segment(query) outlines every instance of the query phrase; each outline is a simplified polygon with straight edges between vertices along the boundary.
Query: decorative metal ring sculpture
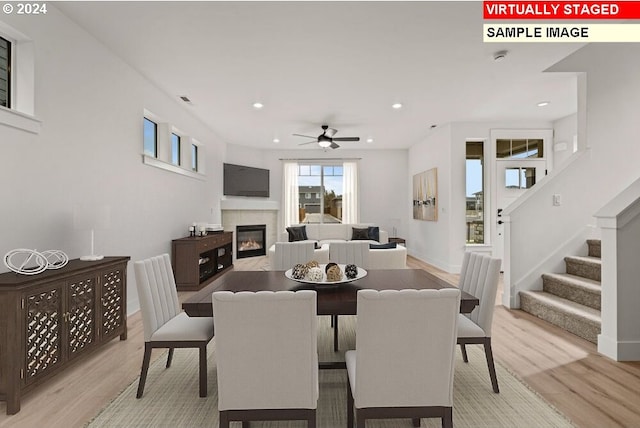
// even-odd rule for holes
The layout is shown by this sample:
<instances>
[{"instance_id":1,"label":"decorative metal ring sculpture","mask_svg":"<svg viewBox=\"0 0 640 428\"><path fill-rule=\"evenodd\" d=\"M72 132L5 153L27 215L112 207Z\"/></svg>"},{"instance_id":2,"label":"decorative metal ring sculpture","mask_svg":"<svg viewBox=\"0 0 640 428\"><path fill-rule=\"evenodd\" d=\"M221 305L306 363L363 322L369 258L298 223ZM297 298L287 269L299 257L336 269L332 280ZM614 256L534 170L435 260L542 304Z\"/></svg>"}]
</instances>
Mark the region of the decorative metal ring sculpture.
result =
<instances>
[{"instance_id":1,"label":"decorative metal ring sculpture","mask_svg":"<svg viewBox=\"0 0 640 428\"><path fill-rule=\"evenodd\" d=\"M29 249L14 249L5 254L4 259L4 263L7 268L14 272L25 275L35 275L43 272L48 269L60 269L68 263L68 257L62 250L48 250L41 252Z\"/></svg>"}]
</instances>

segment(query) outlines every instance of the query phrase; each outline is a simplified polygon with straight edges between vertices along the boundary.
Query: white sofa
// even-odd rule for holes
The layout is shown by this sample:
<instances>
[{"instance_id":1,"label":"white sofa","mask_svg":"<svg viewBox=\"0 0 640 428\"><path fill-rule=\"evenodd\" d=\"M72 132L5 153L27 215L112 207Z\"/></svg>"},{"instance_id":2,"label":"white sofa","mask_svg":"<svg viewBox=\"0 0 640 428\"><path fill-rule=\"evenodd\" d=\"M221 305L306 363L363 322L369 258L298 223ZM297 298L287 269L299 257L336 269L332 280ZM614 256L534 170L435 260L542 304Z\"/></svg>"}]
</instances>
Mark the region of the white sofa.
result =
<instances>
[{"instance_id":1,"label":"white sofa","mask_svg":"<svg viewBox=\"0 0 640 428\"><path fill-rule=\"evenodd\" d=\"M353 228L366 228L370 226L375 226L372 224L301 224L291 225L295 227L305 226L308 240L316 241L320 248L316 249L314 253L315 260L321 264L325 264L331 261L341 264L341 260L332 260L330 246L331 242L341 242L351 240L353 233ZM406 268L406 263L407 251L405 247L397 244L396 248L384 249L369 249L369 266L363 267L366 269L399 269ZM379 241L370 240L370 243L377 244L384 244L388 243L388 232L379 229ZM268 252L270 263L275 258L275 245L272 245ZM278 242L288 242L289 238L288 232L283 232L279 237Z\"/></svg>"}]
</instances>

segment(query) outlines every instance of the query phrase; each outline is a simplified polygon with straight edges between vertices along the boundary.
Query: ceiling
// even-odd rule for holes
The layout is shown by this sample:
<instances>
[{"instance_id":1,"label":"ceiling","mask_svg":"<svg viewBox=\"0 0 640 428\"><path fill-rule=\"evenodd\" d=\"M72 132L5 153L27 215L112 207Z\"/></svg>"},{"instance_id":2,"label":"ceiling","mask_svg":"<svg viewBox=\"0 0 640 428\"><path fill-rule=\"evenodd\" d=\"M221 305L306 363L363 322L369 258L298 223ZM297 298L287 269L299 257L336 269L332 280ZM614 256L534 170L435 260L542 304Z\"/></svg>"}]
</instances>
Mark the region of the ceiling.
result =
<instances>
[{"instance_id":1,"label":"ceiling","mask_svg":"<svg viewBox=\"0 0 640 428\"><path fill-rule=\"evenodd\" d=\"M345 149L406 148L423 140L437 126L460 121L493 121L554 120L577 112L576 80L574 74L542 72L583 45L574 43L482 43L482 2L121 2L58 2L54 5L177 101L186 95L192 102L183 106L209 126L224 142L260 148L320 150L316 144L298 145L311 140L291 134L320 135L322 123L339 130L335 137L360 136L362 141L339 143ZM509 52L502 62L493 61L494 52L505 49ZM251 105L258 100L265 106L258 110ZM390 106L397 101L404 105L397 111ZM537 107L539 101L551 101L547 107Z\"/></svg>"}]
</instances>

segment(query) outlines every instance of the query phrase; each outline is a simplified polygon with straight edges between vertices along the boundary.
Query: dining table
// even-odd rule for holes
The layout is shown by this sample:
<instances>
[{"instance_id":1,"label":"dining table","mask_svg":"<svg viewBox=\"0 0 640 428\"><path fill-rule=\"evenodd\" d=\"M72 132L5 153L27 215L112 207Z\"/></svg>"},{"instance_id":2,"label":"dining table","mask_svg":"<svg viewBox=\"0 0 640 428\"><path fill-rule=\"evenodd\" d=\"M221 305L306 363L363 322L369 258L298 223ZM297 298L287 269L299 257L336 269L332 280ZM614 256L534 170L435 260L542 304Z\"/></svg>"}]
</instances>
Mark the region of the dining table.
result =
<instances>
[{"instance_id":1,"label":"dining table","mask_svg":"<svg viewBox=\"0 0 640 428\"><path fill-rule=\"evenodd\" d=\"M187 314L192 317L213 317L212 294L218 291L230 291L235 292L248 291L252 292L263 291L279 291L288 290L293 291L307 289L317 291L317 315L357 315L357 292L361 289L388 290L457 288L456 286L429 272L419 269L385 269L381 270L369 269L364 276L351 281L334 284L329 284L297 281L286 276L284 271L237 271L233 270L229 271L183 301L182 307ZM460 313L470 313L479 303L479 298L461 290ZM334 350L338 349L338 329L336 324L334 331ZM321 368L337 368L343 366L332 364L325 365L321 364Z\"/></svg>"},{"instance_id":2,"label":"dining table","mask_svg":"<svg viewBox=\"0 0 640 428\"><path fill-rule=\"evenodd\" d=\"M352 281L335 284L301 282L285 277L285 271L239 271L231 270L186 299L181 306L190 317L213 316L211 293L218 291L274 291L311 289L317 291L317 315L357 315L357 291L361 289L383 290L388 289L430 289L457 288L452 284L429 272L419 269L392 269L378 270L370 269L364 277ZM461 291L460 313L470 313L479 303L479 299L471 294Z\"/></svg>"}]
</instances>

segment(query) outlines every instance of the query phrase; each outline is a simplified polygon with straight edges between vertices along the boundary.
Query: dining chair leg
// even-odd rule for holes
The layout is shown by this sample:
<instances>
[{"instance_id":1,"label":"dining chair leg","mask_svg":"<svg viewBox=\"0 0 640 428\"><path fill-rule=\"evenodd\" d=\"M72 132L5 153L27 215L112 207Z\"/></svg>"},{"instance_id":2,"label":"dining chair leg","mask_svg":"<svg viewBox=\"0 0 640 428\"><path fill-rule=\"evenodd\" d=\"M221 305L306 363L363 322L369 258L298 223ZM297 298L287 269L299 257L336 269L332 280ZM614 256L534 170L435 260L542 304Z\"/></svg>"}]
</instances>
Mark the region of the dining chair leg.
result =
<instances>
[{"instance_id":1,"label":"dining chair leg","mask_svg":"<svg viewBox=\"0 0 640 428\"><path fill-rule=\"evenodd\" d=\"M339 348L338 339L338 315L334 316L334 332L333 330L334 336L334 352L338 352Z\"/></svg>"},{"instance_id":2,"label":"dining chair leg","mask_svg":"<svg viewBox=\"0 0 640 428\"><path fill-rule=\"evenodd\" d=\"M200 397L207 397L207 345L205 341L199 348L199 374L200 380L199 378L200 386Z\"/></svg>"},{"instance_id":3,"label":"dining chair leg","mask_svg":"<svg viewBox=\"0 0 640 428\"><path fill-rule=\"evenodd\" d=\"M420 427L421 423L421 419L419 418L412 418L413 426L414 427Z\"/></svg>"},{"instance_id":4,"label":"dining chair leg","mask_svg":"<svg viewBox=\"0 0 640 428\"><path fill-rule=\"evenodd\" d=\"M358 412L359 413L356 409L356 428L365 428L366 426L366 420L361 413L359 416Z\"/></svg>"},{"instance_id":5,"label":"dining chair leg","mask_svg":"<svg viewBox=\"0 0 640 428\"><path fill-rule=\"evenodd\" d=\"M468 363L468 358L466 350L466 345L464 344L460 344L461 351L463 360L465 363Z\"/></svg>"},{"instance_id":6,"label":"dining chair leg","mask_svg":"<svg viewBox=\"0 0 640 428\"><path fill-rule=\"evenodd\" d=\"M484 346L486 359L491 380L492 386L494 393L499 393L499 390L497 378L492 352L491 341L491 337L484 338Z\"/></svg>"},{"instance_id":7,"label":"dining chair leg","mask_svg":"<svg viewBox=\"0 0 640 428\"><path fill-rule=\"evenodd\" d=\"M242 428L250 428L250 422L248 421L242 421Z\"/></svg>"},{"instance_id":8,"label":"dining chair leg","mask_svg":"<svg viewBox=\"0 0 640 428\"><path fill-rule=\"evenodd\" d=\"M152 348L149 342L145 342L145 349L143 359L143 363L141 371L139 383L136 396L138 399L142 397L146 380L148 370L149 366Z\"/></svg>"},{"instance_id":9,"label":"dining chair leg","mask_svg":"<svg viewBox=\"0 0 640 428\"><path fill-rule=\"evenodd\" d=\"M310 416L307 422L307 427L310 428L316 428L316 412L314 411L312 416Z\"/></svg>"},{"instance_id":10,"label":"dining chair leg","mask_svg":"<svg viewBox=\"0 0 640 428\"><path fill-rule=\"evenodd\" d=\"M442 427L445 428L453 428L452 408L450 407L445 409L445 412L442 418Z\"/></svg>"},{"instance_id":11,"label":"dining chair leg","mask_svg":"<svg viewBox=\"0 0 640 428\"><path fill-rule=\"evenodd\" d=\"M174 348L169 348L169 350L166 364L166 368L169 368L171 365L172 360L174 351Z\"/></svg>"},{"instance_id":12,"label":"dining chair leg","mask_svg":"<svg viewBox=\"0 0 640 428\"><path fill-rule=\"evenodd\" d=\"M350 383L348 379L347 380L347 427L349 428L353 428L354 420L354 400Z\"/></svg>"}]
</instances>

